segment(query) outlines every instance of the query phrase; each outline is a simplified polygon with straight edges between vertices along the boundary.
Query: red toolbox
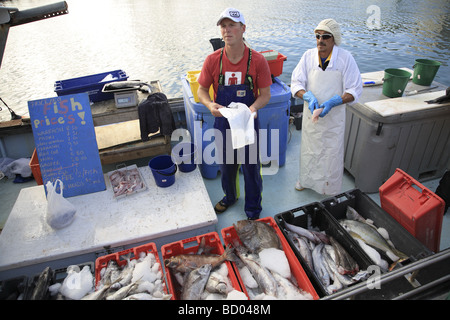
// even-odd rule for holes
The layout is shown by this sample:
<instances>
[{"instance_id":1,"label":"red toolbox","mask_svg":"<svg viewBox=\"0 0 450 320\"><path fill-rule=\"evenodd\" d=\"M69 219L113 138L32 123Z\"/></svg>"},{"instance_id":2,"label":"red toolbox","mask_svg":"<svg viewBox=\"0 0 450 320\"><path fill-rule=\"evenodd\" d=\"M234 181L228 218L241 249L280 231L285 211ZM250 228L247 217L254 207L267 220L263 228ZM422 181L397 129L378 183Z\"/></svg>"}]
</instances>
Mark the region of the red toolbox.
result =
<instances>
[{"instance_id":1,"label":"red toolbox","mask_svg":"<svg viewBox=\"0 0 450 320\"><path fill-rule=\"evenodd\" d=\"M399 168L395 172L379 189L381 207L400 223L403 227L428 248L433 251L438 252L440 248L440 243L442 223L445 205L444 201L434 193L425 187Z\"/></svg>"},{"instance_id":2,"label":"red toolbox","mask_svg":"<svg viewBox=\"0 0 450 320\"><path fill-rule=\"evenodd\" d=\"M204 241L205 248L212 249L207 253L222 255L225 250L217 232L211 232L206 234L193 237L186 239L163 245L161 248L161 252L163 261L179 254L195 254L199 251L200 244ZM178 283L169 267L165 266L165 271L167 283L168 283L169 291L172 295L172 300L179 300L181 295L181 287ZM224 261L228 269L228 276L233 288L239 291L242 291L238 280L229 261Z\"/></svg>"},{"instance_id":3,"label":"red toolbox","mask_svg":"<svg viewBox=\"0 0 450 320\"><path fill-rule=\"evenodd\" d=\"M127 265L127 260L123 257L131 253L130 260L139 259L141 253L150 254L150 253L154 255L157 263L159 263L159 270L163 276L163 272L157 249L155 243L149 243L118 252L103 256L97 258L95 264L95 277L96 285L98 284L101 278L100 273L103 268L107 267L109 260L115 260L120 267ZM165 293L168 294L167 288L164 281L164 278L161 279L164 284L163 288Z\"/></svg>"},{"instance_id":4,"label":"red toolbox","mask_svg":"<svg viewBox=\"0 0 450 320\"><path fill-rule=\"evenodd\" d=\"M281 242L284 253L285 252L292 274L295 278L297 282L299 288L311 294L314 300L318 300L319 297L312 284L288 243L275 221L272 217L267 217L256 220L269 224L274 229L278 236ZM221 230L222 237L226 245L232 244L236 240L242 244L233 225ZM237 268L234 263L233 263L237 277L242 285L242 291L248 295L241 277Z\"/></svg>"}]
</instances>

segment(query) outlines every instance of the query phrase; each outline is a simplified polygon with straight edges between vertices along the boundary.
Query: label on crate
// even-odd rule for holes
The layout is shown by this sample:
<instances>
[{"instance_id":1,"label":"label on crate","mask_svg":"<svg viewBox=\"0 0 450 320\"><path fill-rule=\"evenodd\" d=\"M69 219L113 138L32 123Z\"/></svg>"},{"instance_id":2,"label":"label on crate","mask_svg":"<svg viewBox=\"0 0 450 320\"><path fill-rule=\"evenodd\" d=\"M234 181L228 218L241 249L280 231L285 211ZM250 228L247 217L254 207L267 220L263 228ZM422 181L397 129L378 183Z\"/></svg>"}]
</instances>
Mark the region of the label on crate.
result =
<instances>
[{"instance_id":1,"label":"label on crate","mask_svg":"<svg viewBox=\"0 0 450 320\"><path fill-rule=\"evenodd\" d=\"M101 191L106 189L104 177L100 160L88 94L84 93L75 94L31 101L28 101L29 112L35 143L41 173L44 185L49 181L53 182L60 178L64 184L63 196L69 197Z\"/></svg>"}]
</instances>

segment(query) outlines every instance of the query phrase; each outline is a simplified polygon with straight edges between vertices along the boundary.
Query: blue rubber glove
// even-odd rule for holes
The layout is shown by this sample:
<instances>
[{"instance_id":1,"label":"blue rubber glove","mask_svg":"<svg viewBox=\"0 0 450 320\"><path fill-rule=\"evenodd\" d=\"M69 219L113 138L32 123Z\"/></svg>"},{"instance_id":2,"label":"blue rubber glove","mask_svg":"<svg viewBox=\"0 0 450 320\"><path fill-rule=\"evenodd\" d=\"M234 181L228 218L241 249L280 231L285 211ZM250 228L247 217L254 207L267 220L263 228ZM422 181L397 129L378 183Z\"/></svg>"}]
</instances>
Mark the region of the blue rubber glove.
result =
<instances>
[{"instance_id":1,"label":"blue rubber glove","mask_svg":"<svg viewBox=\"0 0 450 320\"><path fill-rule=\"evenodd\" d=\"M307 102L308 102L308 107L311 113L312 114L314 110L318 108L319 106L317 99L315 97L311 91L310 91L303 93L303 100Z\"/></svg>"},{"instance_id":2,"label":"blue rubber glove","mask_svg":"<svg viewBox=\"0 0 450 320\"><path fill-rule=\"evenodd\" d=\"M319 117L323 117L334 107L342 104L343 102L343 101L341 97L342 96L336 95L334 96L320 105L320 109L321 108L323 107L324 109L319 116Z\"/></svg>"}]
</instances>

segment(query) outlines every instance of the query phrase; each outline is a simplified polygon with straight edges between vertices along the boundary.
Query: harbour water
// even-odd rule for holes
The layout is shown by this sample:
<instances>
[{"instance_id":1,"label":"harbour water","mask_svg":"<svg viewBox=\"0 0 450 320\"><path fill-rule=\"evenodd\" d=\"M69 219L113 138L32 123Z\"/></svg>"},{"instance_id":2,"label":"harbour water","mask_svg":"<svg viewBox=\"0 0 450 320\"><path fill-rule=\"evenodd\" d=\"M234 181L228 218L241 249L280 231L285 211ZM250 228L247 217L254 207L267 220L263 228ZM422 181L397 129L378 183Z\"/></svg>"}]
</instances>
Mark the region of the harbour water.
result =
<instances>
[{"instance_id":1,"label":"harbour water","mask_svg":"<svg viewBox=\"0 0 450 320\"><path fill-rule=\"evenodd\" d=\"M406 66L412 68L416 58L434 59L442 63L435 79L445 85L450 85L450 67L449 63L450 41L450 2L446 0L395 0L382 1L373 0L357 1L351 0L333 1L282 0L220 1L198 0L67 0L69 14L11 28L0 70L0 97L19 115L28 115L27 101L56 96L54 89L55 81L120 69L124 70L131 79L148 80L160 80L163 90L169 98L182 97L181 78L187 71L200 69L205 58L213 50L209 40L220 36L216 21L222 10L230 6L240 9L244 14L247 26L245 37L252 47L258 51L277 50L287 57L280 80L289 84L292 72L305 50L315 46L313 28L324 18L335 18L341 25L343 41L341 46L353 53L361 72L367 72ZM1 4L21 10L57 2L53 0L4 0ZM4 107L0 114L0 121L10 120L10 113Z\"/></svg>"}]
</instances>

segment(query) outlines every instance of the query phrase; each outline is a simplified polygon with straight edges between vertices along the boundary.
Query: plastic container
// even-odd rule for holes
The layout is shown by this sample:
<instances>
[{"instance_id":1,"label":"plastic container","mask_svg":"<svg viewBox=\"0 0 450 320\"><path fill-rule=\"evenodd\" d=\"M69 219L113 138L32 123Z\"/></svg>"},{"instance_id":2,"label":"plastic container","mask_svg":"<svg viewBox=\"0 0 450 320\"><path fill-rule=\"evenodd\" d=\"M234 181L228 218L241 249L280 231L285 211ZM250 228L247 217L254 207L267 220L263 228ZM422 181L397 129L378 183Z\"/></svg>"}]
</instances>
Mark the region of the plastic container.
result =
<instances>
[{"instance_id":1,"label":"plastic container","mask_svg":"<svg viewBox=\"0 0 450 320\"><path fill-rule=\"evenodd\" d=\"M163 276L163 272L157 249L155 243L148 243L146 244L118 252L103 256L97 258L95 262L95 282L97 286L101 279L101 270L107 266L109 261L113 260L117 263L119 267L123 267L127 264L127 260L123 257L130 254L130 260L140 259L140 253L151 254L155 255L156 263L159 263L159 270ZM166 294L168 293L167 288L164 282L164 279L161 279L164 284L163 289Z\"/></svg>"},{"instance_id":2,"label":"plastic container","mask_svg":"<svg viewBox=\"0 0 450 320\"><path fill-rule=\"evenodd\" d=\"M307 229L313 228L316 230L325 231L326 235L331 236L340 244L341 244L348 253L358 264L360 270L364 270L374 263L353 239L345 231L335 219L333 219L321 204L316 202L275 215L275 220L279 227L306 273L321 297L329 295L326 289L319 279L315 272L309 267L301 255L288 233L285 223L287 223Z\"/></svg>"},{"instance_id":3,"label":"plastic container","mask_svg":"<svg viewBox=\"0 0 450 320\"><path fill-rule=\"evenodd\" d=\"M161 253L163 261L177 255L184 254L196 254L202 241L204 241L205 248L210 249L209 254L213 254L222 255L224 252L224 248L216 231L205 234L163 245L161 248ZM165 271L167 283L168 283L169 291L172 295L172 300L180 300L181 288L172 271L169 267L165 266ZM228 276L233 288L239 291L242 291L238 280L229 261L224 261L228 269Z\"/></svg>"},{"instance_id":4,"label":"plastic container","mask_svg":"<svg viewBox=\"0 0 450 320\"><path fill-rule=\"evenodd\" d=\"M115 200L116 199L120 199L133 194L147 190L147 186L136 164L129 166L119 165L116 170L111 171L107 173L108 178L110 181ZM124 193L121 188L123 186L129 187L128 182L128 177L132 177L131 182L137 185L132 187L132 190L128 190Z\"/></svg>"},{"instance_id":5,"label":"plastic container","mask_svg":"<svg viewBox=\"0 0 450 320\"><path fill-rule=\"evenodd\" d=\"M172 160L171 156L167 155L163 155L155 157L149 161L149 166L151 170L155 180L156 185L163 188L168 187L174 184L175 180L175 174L177 170L177 166Z\"/></svg>"},{"instance_id":6,"label":"plastic container","mask_svg":"<svg viewBox=\"0 0 450 320\"><path fill-rule=\"evenodd\" d=\"M314 300L320 299L313 285L302 267L300 263L280 229L275 221L272 217L265 217L257 220L268 224L274 229L278 236L281 242L283 250L286 256L289 263L290 269L293 276L296 280L299 288L311 294ZM239 241L237 242L242 243L239 238L234 226L230 226L221 230L222 238L225 244L226 245L233 244L234 241ZM247 294L247 290L246 290L241 277L239 273L238 269L234 263L233 264L234 268L238 279L241 284L242 291Z\"/></svg>"},{"instance_id":7,"label":"plastic container","mask_svg":"<svg viewBox=\"0 0 450 320\"><path fill-rule=\"evenodd\" d=\"M442 223L445 205L444 201L434 193L414 179L401 169L397 169L394 173L379 189L381 207L387 212L411 234L422 243L431 251L436 252L440 251L440 243Z\"/></svg>"},{"instance_id":8,"label":"plastic container","mask_svg":"<svg viewBox=\"0 0 450 320\"><path fill-rule=\"evenodd\" d=\"M28 287L28 277L24 276L17 277L0 281L0 300L18 300L19 297L22 297L23 300L27 297Z\"/></svg>"},{"instance_id":9,"label":"plastic container","mask_svg":"<svg viewBox=\"0 0 450 320\"><path fill-rule=\"evenodd\" d=\"M186 78L189 83L193 97L195 102L199 102L198 93L199 84L198 83L198 78L200 74L201 70L198 70L194 71L188 71L186 77ZM209 91L210 97L212 101L214 98L214 90L212 85L211 84Z\"/></svg>"},{"instance_id":10,"label":"plastic container","mask_svg":"<svg viewBox=\"0 0 450 320\"><path fill-rule=\"evenodd\" d=\"M385 96L393 98L402 96L408 82L411 76L410 72L404 70L391 68L389 69L385 69L384 74L383 88L382 92Z\"/></svg>"},{"instance_id":11,"label":"plastic container","mask_svg":"<svg viewBox=\"0 0 450 320\"><path fill-rule=\"evenodd\" d=\"M261 140L265 138L266 142L260 142L260 157L261 163L265 164L271 162L275 163L280 167L285 164L288 138L289 119L290 113L291 95L289 87L277 78L274 78L274 82L271 86L271 98L269 102L265 107L258 111L258 116L260 129L264 129L266 134ZM205 156L215 158L214 136L212 138L210 129L214 129L214 123L215 119L209 110L203 104L195 102L188 82L184 76L181 77L183 91L184 105L187 127L194 142L201 151L202 158L198 160L201 173L204 178L212 179L216 178L219 170L219 165L212 161L205 161Z\"/></svg>"},{"instance_id":12,"label":"plastic container","mask_svg":"<svg viewBox=\"0 0 450 320\"><path fill-rule=\"evenodd\" d=\"M366 219L371 219L378 228L382 227L388 232L389 236L395 247L409 257L408 261L403 261L402 264L407 264L407 263L419 260L432 254L428 248L415 238L399 223L390 215L385 211L366 194L357 189L353 189L339 195L325 199L321 202L329 213L337 220L346 219L346 214L347 206L350 206ZM385 254L380 252L383 256Z\"/></svg>"},{"instance_id":13,"label":"plastic container","mask_svg":"<svg viewBox=\"0 0 450 320\"><path fill-rule=\"evenodd\" d=\"M415 62L413 76L413 80L412 78L413 83L425 86L430 86L433 81L438 70L441 64L440 62L434 60L422 59L416 59Z\"/></svg>"},{"instance_id":14,"label":"plastic container","mask_svg":"<svg viewBox=\"0 0 450 320\"><path fill-rule=\"evenodd\" d=\"M196 169L197 148L195 144L191 143L179 143L172 148L172 158L173 162L177 164L180 171L183 172L190 172Z\"/></svg>"},{"instance_id":15,"label":"plastic container","mask_svg":"<svg viewBox=\"0 0 450 320\"><path fill-rule=\"evenodd\" d=\"M283 71L283 64L286 59L287 61L287 57L282 54L278 52L278 53L277 57L270 60L268 60L269 67L272 75L273 77L277 77L281 75ZM269 55L269 58L272 54L273 50L267 50L269 51L265 51L259 52L264 55Z\"/></svg>"},{"instance_id":16,"label":"plastic container","mask_svg":"<svg viewBox=\"0 0 450 320\"><path fill-rule=\"evenodd\" d=\"M37 152L35 148L34 150L31 159L29 163L33 176L36 181L38 185L43 185L43 181L40 169L39 161L37 156Z\"/></svg>"},{"instance_id":17,"label":"plastic container","mask_svg":"<svg viewBox=\"0 0 450 320\"><path fill-rule=\"evenodd\" d=\"M115 70L112 71L70 79L56 81L54 85L54 91L60 96L84 92L88 93L91 102L97 102L114 98L114 93L110 93L102 92L103 86L108 83L127 80L128 77L124 70Z\"/></svg>"}]
</instances>

